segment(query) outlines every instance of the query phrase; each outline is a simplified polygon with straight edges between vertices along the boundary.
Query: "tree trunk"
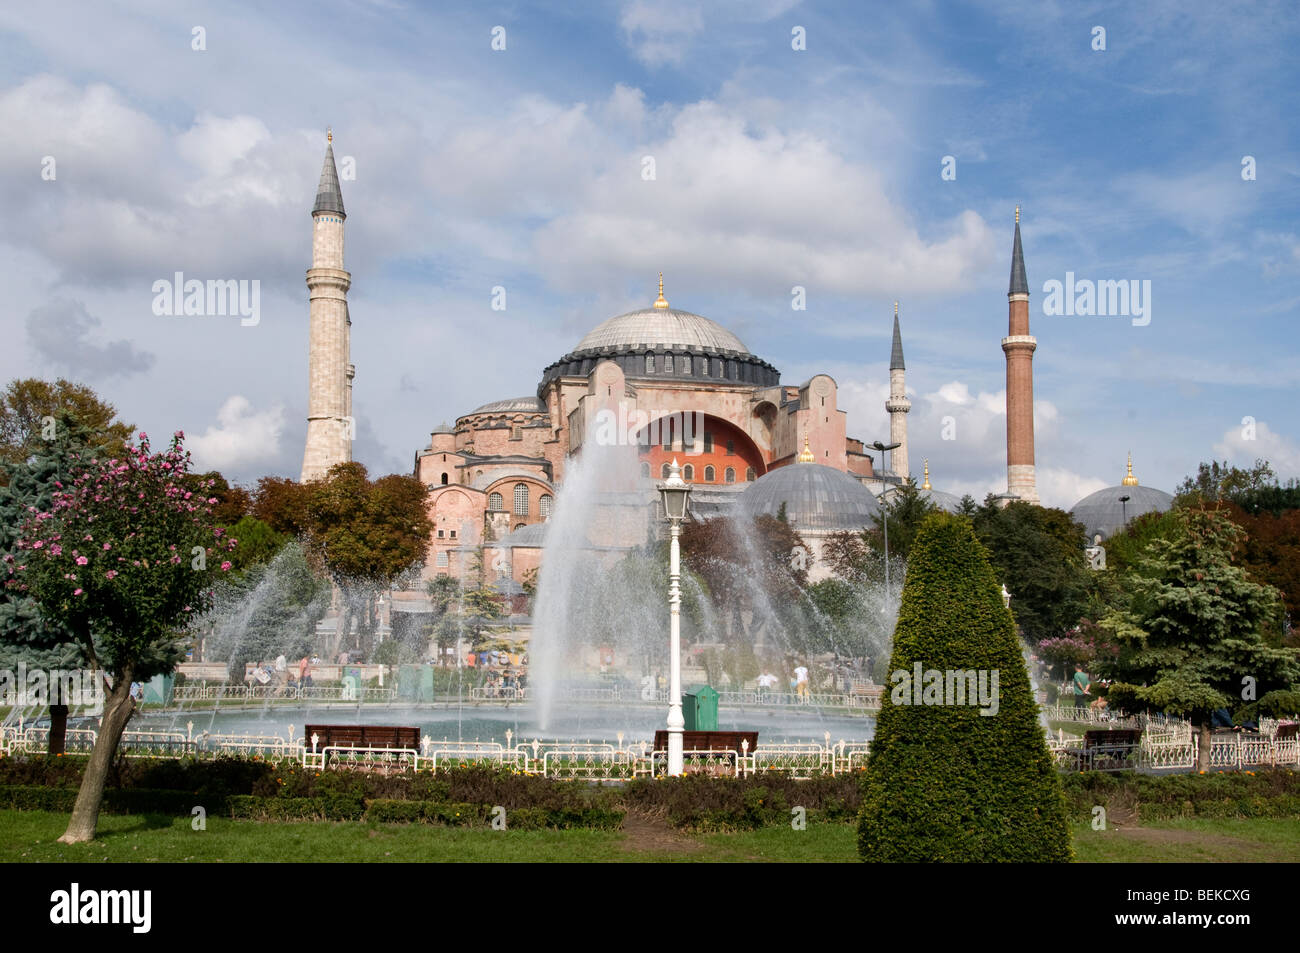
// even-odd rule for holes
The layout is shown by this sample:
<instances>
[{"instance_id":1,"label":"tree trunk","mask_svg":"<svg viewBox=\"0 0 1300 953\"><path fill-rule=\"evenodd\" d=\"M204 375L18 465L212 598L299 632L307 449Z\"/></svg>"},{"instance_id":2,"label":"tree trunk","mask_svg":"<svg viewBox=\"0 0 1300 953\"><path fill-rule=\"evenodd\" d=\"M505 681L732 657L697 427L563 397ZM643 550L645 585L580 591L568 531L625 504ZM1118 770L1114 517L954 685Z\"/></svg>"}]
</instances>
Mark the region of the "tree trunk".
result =
<instances>
[{"instance_id":1,"label":"tree trunk","mask_svg":"<svg viewBox=\"0 0 1300 953\"><path fill-rule=\"evenodd\" d=\"M48 739L48 755L52 757L66 753L66 733L69 708L67 704L51 704L49 708L50 718L50 725Z\"/></svg>"},{"instance_id":2,"label":"tree trunk","mask_svg":"<svg viewBox=\"0 0 1300 953\"><path fill-rule=\"evenodd\" d=\"M67 829L59 842L68 844L86 842L94 839L106 780L124 730L134 710L134 701L130 693L133 675L133 668L127 667L117 678L105 701L105 707L95 745L85 771L82 782Z\"/></svg>"},{"instance_id":3,"label":"tree trunk","mask_svg":"<svg viewBox=\"0 0 1300 953\"><path fill-rule=\"evenodd\" d=\"M1198 770L1208 773L1211 767L1211 749L1213 737L1212 720L1207 716L1201 723L1199 727L1198 745L1197 749L1198 755Z\"/></svg>"}]
</instances>

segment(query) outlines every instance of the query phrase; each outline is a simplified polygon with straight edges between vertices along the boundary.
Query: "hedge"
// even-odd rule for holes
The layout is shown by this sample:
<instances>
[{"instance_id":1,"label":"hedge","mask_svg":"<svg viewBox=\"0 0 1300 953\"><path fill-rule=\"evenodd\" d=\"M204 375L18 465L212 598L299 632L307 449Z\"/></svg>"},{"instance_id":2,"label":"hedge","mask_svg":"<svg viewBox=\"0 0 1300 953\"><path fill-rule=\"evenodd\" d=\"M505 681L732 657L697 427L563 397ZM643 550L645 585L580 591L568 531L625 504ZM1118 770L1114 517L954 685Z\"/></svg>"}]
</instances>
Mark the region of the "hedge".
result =
<instances>
[{"instance_id":1,"label":"hedge","mask_svg":"<svg viewBox=\"0 0 1300 953\"><path fill-rule=\"evenodd\" d=\"M901 677L889 676L863 782L858 851L864 861L1069 862L1072 851L1062 787L1042 730L1011 612L1005 607L994 571L968 520L940 512L926 516L912 548L896 626L890 672L911 675L918 664L924 672L970 671L999 674L997 713L986 715L973 704L935 704L933 699L904 697Z\"/></svg>"}]
</instances>

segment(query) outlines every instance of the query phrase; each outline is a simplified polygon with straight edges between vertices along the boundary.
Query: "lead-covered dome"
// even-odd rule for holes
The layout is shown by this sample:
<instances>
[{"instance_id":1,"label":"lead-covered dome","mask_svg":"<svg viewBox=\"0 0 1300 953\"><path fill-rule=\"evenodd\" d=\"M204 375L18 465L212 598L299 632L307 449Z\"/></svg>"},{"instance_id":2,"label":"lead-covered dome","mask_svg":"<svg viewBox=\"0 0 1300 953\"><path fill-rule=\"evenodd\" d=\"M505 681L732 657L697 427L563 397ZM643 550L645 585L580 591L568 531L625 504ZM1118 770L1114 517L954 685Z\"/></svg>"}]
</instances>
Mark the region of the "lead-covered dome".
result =
<instances>
[{"instance_id":1,"label":"lead-covered dome","mask_svg":"<svg viewBox=\"0 0 1300 953\"><path fill-rule=\"evenodd\" d=\"M776 516L784 503L788 522L799 532L833 532L842 530L859 531L872 525L872 518L881 511L873 493L859 481L846 473L821 464L797 463L775 469L756 480L741 494L739 506L742 513L752 518L761 515Z\"/></svg>"},{"instance_id":2,"label":"lead-covered dome","mask_svg":"<svg viewBox=\"0 0 1300 953\"><path fill-rule=\"evenodd\" d=\"M1167 492L1140 485L1132 471L1132 461L1130 456L1127 474L1121 484L1097 491L1078 501L1071 509L1074 519L1084 525L1088 540L1099 534L1105 539L1124 527L1126 522L1150 512L1165 512L1172 507L1174 497Z\"/></svg>"},{"instance_id":3,"label":"lead-covered dome","mask_svg":"<svg viewBox=\"0 0 1300 953\"><path fill-rule=\"evenodd\" d=\"M780 384L779 370L753 354L737 336L708 317L671 307L663 295L661 279L659 297L651 307L620 314L599 324L583 337L575 349L544 369L537 393L542 394L549 383L559 377L586 378L602 360L618 364L626 378L697 383L704 386L739 383L766 387Z\"/></svg>"},{"instance_id":4,"label":"lead-covered dome","mask_svg":"<svg viewBox=\"0 0 1300 953\"><path fill-rule=\"evenodd\" d=\"M575 350L579 352L592 349L634 347L692 350L746 354L751 353L737 336L709 318L691 312L668 308L662 309L653 307L626 313L612 318L597 326L580 341Z\"/></svg>"}]
</instances>

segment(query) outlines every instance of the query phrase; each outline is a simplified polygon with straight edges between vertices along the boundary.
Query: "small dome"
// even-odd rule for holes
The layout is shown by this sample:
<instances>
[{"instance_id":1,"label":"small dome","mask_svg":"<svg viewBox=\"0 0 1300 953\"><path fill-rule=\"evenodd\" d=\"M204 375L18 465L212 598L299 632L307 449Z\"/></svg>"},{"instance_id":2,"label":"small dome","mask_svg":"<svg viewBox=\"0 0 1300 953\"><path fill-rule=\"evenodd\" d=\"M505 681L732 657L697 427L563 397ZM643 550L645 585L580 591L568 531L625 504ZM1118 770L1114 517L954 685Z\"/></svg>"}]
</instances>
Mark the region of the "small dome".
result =
<instances>
[{"instance_id":1,"label":"small dome","mask_svg":"<svg viewBox=\"0 0 1300 953\"><path fill-rule=\"evenodd\" d=\"M1090 541L1097 533L1106 539L1124 527L1126 519L1130 521L1149 512L1164 512L1170 509L1174 499L1171 494L1145 486L1120 484L1092 493L1079 501L1070 509L1075 521L1084 524L1087 537ZM1121 501L1120 497L1128 497L1127 501Z\"/></svg>"},{"instance_id":2,"label":"small dome","mask_svg":"<svg viewBox=\"0 0 1300 953\"><path fill-rule=\"evenodd\" d=\"M526 412L546 412L546 406L537 396L527 396L491 402L476 408L465 416L483 413Z\"/></svg>"},{"instance_id":3,"label":"small dome","mask_svg":"<svg viewBox=\"0 0 1300 953\"><path fill-rule=\"evenodd\" d=\"M602 323L587 334L573 351L578 352L606 347L620 349L644 346L655 348L697 348L712 352L724 351L750 353L739 338L712 320L690 312L667 308L651 307L617 316Z\"/></svg>"},{"instance_id":4,"label":"small dome","mask_svg":"<svg viewBox=\"0 0 1300 953\"><path fill-rule=\"evenodd\" d=\"M872 517L881 511L873 493L859 481L846 473L821 464L797 463L775 469L754 482L741 494L740 509L747 516L769 515L775 517L784 502L788 521L798 532L859 531L872 525Z\"/></svg>"},{"instance_id":5,"label":"small dome","mask_svg":"<svg viewBox=\"0 0 1300 953\"><path fill-rule=\"evenodd\" d=\"M953 494L932 489L926 490L919 490L919 496L931 504L946 512L955 514L961 511L961 499Z\"/></svg>"}]
</instances>

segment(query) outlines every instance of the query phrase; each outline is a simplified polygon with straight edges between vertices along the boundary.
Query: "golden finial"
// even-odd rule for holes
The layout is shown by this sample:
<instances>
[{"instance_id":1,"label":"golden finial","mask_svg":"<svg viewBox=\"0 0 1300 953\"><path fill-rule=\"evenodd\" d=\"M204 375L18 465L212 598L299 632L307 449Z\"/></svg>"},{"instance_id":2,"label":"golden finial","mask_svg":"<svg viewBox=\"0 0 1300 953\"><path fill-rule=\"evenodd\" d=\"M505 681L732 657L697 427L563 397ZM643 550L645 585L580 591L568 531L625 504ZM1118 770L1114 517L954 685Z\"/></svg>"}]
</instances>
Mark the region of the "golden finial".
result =
<instances>
[{"instance_id":1,"label":"golden finial","mask_svg":"<svg viewBox=\"0 0 1300 953\"><path fill-rule=\"evenodd\" d=\"M899 312L899 302L896 300L894 303L894 315L897 319Z\"/></svg>"},{"instance_id":2,"label":"golden finial","mask_svg":"<svg viewBox=\"0 0 1300 953\"><path fill-rule=\"evenodd\" d=\"M1122 485L1127 486L1135 486L1139 485L1138 479L1133 475L1131 454L1131 450L1128 455L1127 474L1122 481Z\"/></svg>"},{"instance_id":3,"label":"golden finial","mask_svg":"<svg viewBox=\"0 0 1300 953\"><path fill-rule=\"evenodd\" d=\"M1018 204L1015 208L1015 223L1018 225L1020 217L1020 207Z\"/></svg>"},{"instance_id":4,"label":"golden finial","mask_svg":"<svg viewBox=\"0 0 1300 953\"><path fill-rule=\"evenodd\" d=\"M327 143L332 143L332 127L327 127Z\"/></svg>"},{"instance_id":5,"label":"golden finial","mask_svg":"<svg viewBox=\"0 0 1300 953\"><path fill-rule=\"evenodd\" d=\"M658 309L667 309L670 307L668 301L664 298L663 289L663 273L659 272L659 291L658 296L653 306Z\"/></svg>"},{"instance_id":6,"label":"golden finial","mask_svg":"<svg viewBox=\"0 0 1300 953\"><path fill-rule=\"evenodd\" d=\"M807 434L805 434L803 450L798 454L798 462L803 463L811 463L815 462L815 457L809 446L809 442Z\"/></svg>"},{"instance_id":7,"label":"golden finial","mask_svg":"<svg viewBox=\"0 0 1300 953\"><path fill-rule=\"evenodd\" d=\"M924 480L921 489L928 491L932 489L929 478L928 458L924 462Z\"/></svg>"}]
</instances>

